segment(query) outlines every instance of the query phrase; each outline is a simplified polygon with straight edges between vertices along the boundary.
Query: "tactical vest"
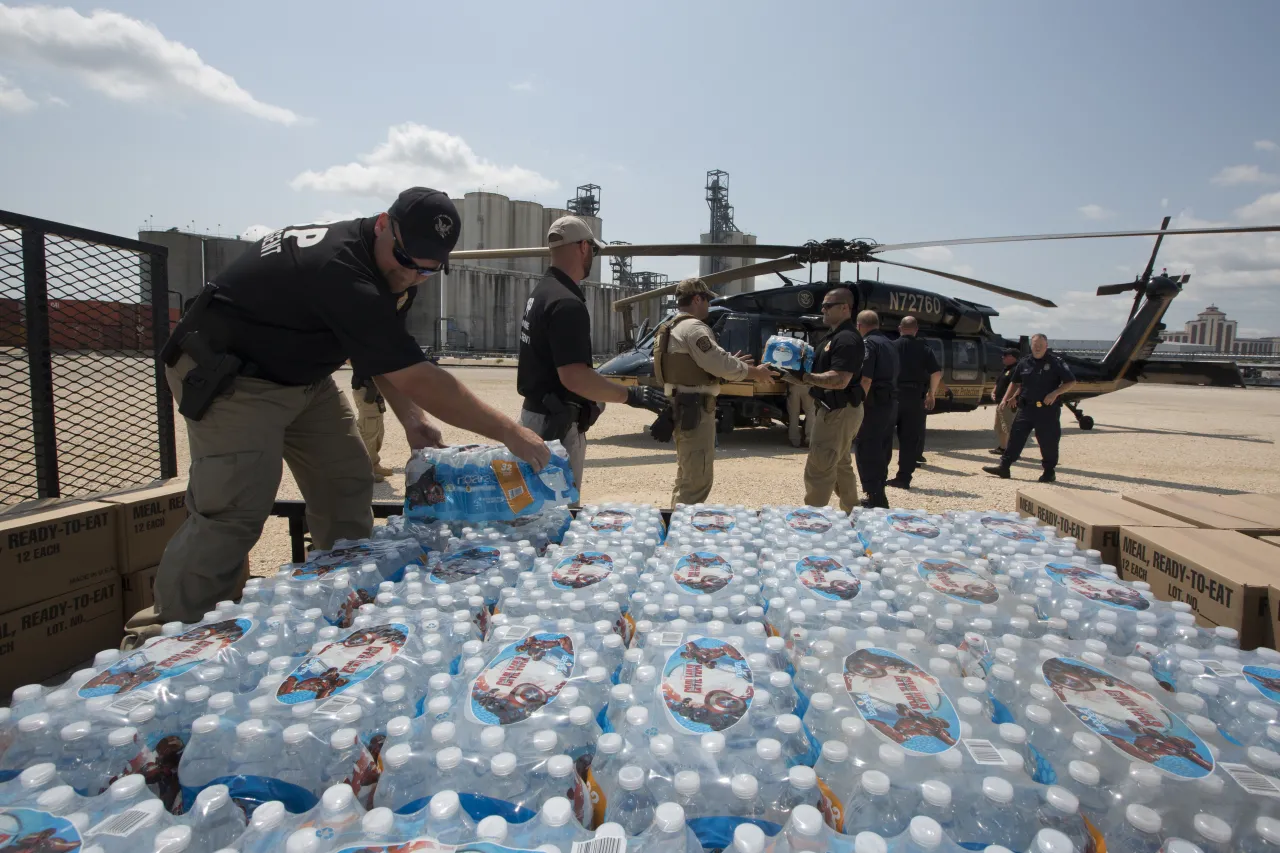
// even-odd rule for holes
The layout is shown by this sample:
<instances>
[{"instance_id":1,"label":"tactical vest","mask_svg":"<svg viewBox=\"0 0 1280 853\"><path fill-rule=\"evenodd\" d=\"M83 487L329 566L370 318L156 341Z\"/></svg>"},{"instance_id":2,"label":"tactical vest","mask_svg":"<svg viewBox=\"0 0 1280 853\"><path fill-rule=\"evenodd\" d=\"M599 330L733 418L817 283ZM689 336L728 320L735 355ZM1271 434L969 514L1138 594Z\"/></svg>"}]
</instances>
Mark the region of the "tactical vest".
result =
<instances>
[{"instance_id":1,"label":"tactical vest","mask_svg":"<svg viewBox=\"0 0 1280 853\"><path fill-rule=\"evenodd\" d=\"M672 353L668 352L670 334L679 323L696 318L686 314L680 314L670 321L662 324L656 333L654 351L654 368L657 379L665 385L693 387L713 385L718 384L719 380L699 366L689 353Z\"/></svg>"}]
</instances>

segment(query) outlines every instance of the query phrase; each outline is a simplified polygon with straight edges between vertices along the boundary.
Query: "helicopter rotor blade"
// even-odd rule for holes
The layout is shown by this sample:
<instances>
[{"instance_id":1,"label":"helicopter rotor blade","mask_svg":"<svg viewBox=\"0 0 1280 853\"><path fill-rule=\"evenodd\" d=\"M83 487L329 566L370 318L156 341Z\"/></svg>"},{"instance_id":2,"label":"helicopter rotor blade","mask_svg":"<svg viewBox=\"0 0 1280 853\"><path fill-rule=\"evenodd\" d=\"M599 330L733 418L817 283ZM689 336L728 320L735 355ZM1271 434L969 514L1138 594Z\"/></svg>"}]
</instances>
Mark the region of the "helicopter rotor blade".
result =
<instances>
[{"instance_id":1,"label":"helicopter rotor blade","mask_svg":"<svg viewBox=\"0 0 1280 853\"><path fill-rule=\"evenodd\" d=\"M704 282L713 287L744 278L803 268L805 264L793 258L783 258L740 267L700 277ZM613 304L614 310L620 311L628 306L674 293L678 283L654 289L615 300Z\"/></svg>"},{"instance_id":2,"label":"helicopter rotor blade","mask_svg":"<svg viewBox=\"0 0 1280 853\"><path fill-rule=\"evenodd\" d=\"M1047 299L1013 289L1003 287L969 277L956 274L889 260L878 257L872 262L894 265L942 277L1018 300L1030 302L1048 308L1057 308L1056 304Z\"/></svg>"},{"instance_id":3,"label":"helicopter rotor blade","mask_svg":"<svg viewBox=\"0 0 1280 853\"><path fill-rule=\"evenodd\" d=\"M751 258L779 258L799 252L803 248L796 246L773 245L699 244L609 244L599 250L600 256L646 257L651 256L666 257L693 256ZM546 247L527 247L523 248L479 249L454 251L449 255L452 261L541 257L549 257L551 251Z\"/></svg>"},{"instance_id":4,"label":"helicopter rotor blade","mask_svg":"<svg viewBox=\"0 0 1280 853\"><path fill-rule=\"evenodd\" d=\"M1141 289L1143 284L1139 281L1107 285L1098 287L1095 295L1102 296L1116 295L1137 289Z\"/></svg>"},{"instance_id":5,"label":"helicopter rotor blade","mask_svg":"<svg viewBox=\"0 0 1280 853\"><path fill-rule=\"evenodd\" d=\"M1164 234L1171 220L1170 216L1164 216L1160 230L1162 232L1156 239L1152 253L1140 280L1144 283L1149 282L1151 277Z\"/></svg>"},{"instance_id":6,"label":"helicopter rotor blade","mask_svg":"<svg viewBox=\"0 0 1280 853\"><path fill-rule=\"evenodd\" d=\"M894 251L933 247L998 243L1126 237L1184 235L1263 233L1280 232L1280 226L1231 226L1221 227L1158 230L1146 230L1025 235L981 238L972 238L877 245L870 250L872 254Z\"/></svg>"}]
</instances>

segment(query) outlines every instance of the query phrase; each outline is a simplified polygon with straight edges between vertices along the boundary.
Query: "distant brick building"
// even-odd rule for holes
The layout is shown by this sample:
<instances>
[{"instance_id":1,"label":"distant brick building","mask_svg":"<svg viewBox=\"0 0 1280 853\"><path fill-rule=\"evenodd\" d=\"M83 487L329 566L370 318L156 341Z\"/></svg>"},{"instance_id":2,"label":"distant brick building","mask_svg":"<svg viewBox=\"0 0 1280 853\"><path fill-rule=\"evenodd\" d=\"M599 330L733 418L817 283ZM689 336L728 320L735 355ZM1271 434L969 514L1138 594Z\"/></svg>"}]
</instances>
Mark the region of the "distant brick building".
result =
<instances>
[{"instance_id":1,"label":"distant brick building","mask_svg":"<svg viewBox=\"0 0 1280 853\"><path fill-rule=\"evenodd\" d=\"M1166 330L1160 333L1161 340L1172 343L1192 344L1211 347L1215 352L1245 355L1280 355L1280 338L1268 337L1253 339L1242 339L1237 337L1237 321L1231 319L1215 305L1210 305L1193 320L1185 323L1183 331Z\"/></svg>"}]
</instances>

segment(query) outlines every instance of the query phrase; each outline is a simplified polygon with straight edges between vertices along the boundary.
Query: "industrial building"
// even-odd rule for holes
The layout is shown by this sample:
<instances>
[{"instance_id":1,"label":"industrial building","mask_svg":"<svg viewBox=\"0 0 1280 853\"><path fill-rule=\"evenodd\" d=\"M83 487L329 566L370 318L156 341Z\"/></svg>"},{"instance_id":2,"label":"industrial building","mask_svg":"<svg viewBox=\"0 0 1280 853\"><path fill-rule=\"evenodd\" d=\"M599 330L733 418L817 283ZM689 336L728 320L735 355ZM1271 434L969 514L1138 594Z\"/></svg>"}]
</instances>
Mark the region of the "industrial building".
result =
<instances>
[{"instance_id":1,"label":"industrial building","mask_svg":"<svg viewBox=\"0 0 1280 853\"><path fill-rule=\"evenodd\" d=\"M1175 343L1197 345L1213 352L1246 355L1268 356L1280 355L1280 337L1266 337L1254 339L1237 337L1237 321L1231 319L1215 305L1210 305L1193 320L1185 323L1182 331L1167 330L1160 332L1160 340Z\"/></svg>"},{"instance_id":2,"label":"industrial building","mask_svg":"<svg viewBox=\"0 0 1280 853\"><path fill-rule=\"evenodd\" d=\"M707 244L754 245L758 242L756 236L740 231L734 221L734 210L728 201L729 174L721 170L708 171L705 190L707 203L710 210L710 230L700 235L700 243ZM718 257L700 257L699 275L703 276L756 263L758 259L750 258ZM749 277L724 284L718 291L723 295L732 295L755 290L755 277Z\"/></svg>"}]
</instances>

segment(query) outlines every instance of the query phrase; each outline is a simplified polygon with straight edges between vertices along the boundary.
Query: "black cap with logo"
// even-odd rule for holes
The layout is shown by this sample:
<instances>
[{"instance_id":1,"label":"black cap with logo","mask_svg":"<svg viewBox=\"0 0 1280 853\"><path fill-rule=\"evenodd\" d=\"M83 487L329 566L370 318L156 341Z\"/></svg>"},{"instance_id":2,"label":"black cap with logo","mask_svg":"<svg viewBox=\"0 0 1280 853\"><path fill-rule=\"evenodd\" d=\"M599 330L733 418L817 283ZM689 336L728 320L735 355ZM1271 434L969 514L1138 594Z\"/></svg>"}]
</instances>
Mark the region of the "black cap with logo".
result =
<instances>
[{"instance_id":1,"label":"black cap with logo","mask_svg":"<svg viewBox=\"0 0 1280 853\"><path fill-rule=\"evenodd\" d=\"M1021 356L1020 350L1012 347L1004 348L1002 355L1017 358Z\"/></svg>"},{"instance_id":2,"label":"black cap with logo","mask_svg":"<svg viewBox=\"0 0 1280 853\"><path fill-rule=\"evenodd\" d=\"M423 187L412 187L402 192L387 212L398 224L404 249L411 258L438 260L447 273L449 253L456 247L461 233L461 220L455 204L445 192Z\"/></svg>"}]
</instances>

